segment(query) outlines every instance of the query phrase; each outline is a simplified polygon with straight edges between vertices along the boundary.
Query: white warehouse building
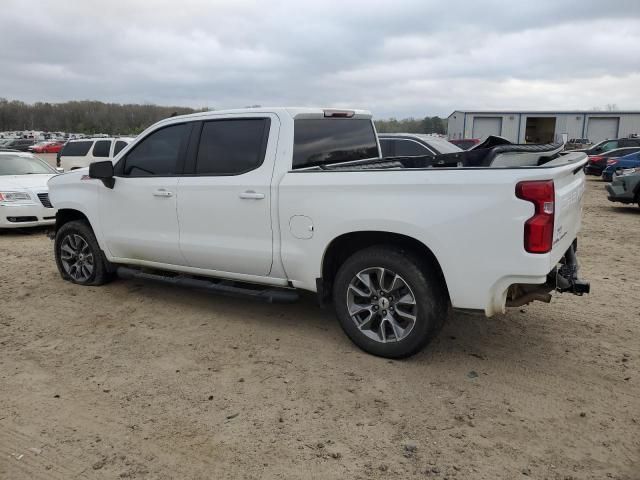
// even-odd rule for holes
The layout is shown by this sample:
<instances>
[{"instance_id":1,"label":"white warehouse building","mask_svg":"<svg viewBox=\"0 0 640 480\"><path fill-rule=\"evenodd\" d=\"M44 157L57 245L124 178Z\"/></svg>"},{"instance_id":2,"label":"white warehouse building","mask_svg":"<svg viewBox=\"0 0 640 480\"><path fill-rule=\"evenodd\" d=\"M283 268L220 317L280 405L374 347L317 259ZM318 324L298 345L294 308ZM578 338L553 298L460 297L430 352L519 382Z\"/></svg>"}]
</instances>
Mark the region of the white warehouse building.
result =
<instances>
[{"instance_id":1,"label":"white warehouse building","mask_svg":"<svg viewBox=\"0 0 640 480\"><path fill-rule=\"evenodd\" d=\"M594 143L609 139L626 137L640 133L640 111L533 111L454 111L448 118L448 139L474 138L483 139L490 135L499 135L515 143L542 143L561 142L564 134L569 138L587 138Z\"/></svg>"}]
</instances>

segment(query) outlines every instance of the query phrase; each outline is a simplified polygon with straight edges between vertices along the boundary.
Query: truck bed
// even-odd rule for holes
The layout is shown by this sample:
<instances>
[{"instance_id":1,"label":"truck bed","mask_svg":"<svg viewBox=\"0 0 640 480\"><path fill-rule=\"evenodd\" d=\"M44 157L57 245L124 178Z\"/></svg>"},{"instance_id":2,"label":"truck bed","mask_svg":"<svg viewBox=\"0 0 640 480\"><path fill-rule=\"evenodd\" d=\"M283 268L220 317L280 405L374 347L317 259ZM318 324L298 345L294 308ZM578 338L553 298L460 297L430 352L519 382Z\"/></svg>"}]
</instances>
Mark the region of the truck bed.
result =
<instances>
[{"instance_id":1,"label":"truck bed","mask_svg":"<svg viewBox=\"0 0 640 480\"><path fill-rule=\"evenodd\" d=\"M584 157L584 154L577 153L571 156L561 155L563 145L554 143L546 144L513 144L499 137L490 137L487 140L473 149L465 151L445 154L401 157L391 157L355 162L347 162L331 165L326 165L314 168L325 170L419 169L434 168L501 168L524 167L537 167L547 165L556 165L572 161L576 161ZM566 156L558 163L554 161Z\"/></svg>"},{"instance_id":2,"label":"truck bed","mask_svg":"<svg viewBox=\"0 0 640 480\"><path fill-rule=\"evenodd\" d=\"M513 153L501 148L490 166L426 165L418 159L390 159L295 170L286 173L279 185L279 213L284 233L289 231L289 219L303 211L313 226L313 237L303 241L283 234L281 249L287 272L295 286L313 290L316 286L296 280L320 277L320 261L309 262L310 258L322 258L325 245L345 231L394 231L418 240L429 248L440 263L454 307L484 310L488 316L504 311L507 292L511 284L542 284L575 240L580 227L581 205L585 179L582 169L587 160L584 153L556 154L546 162L528 160L527 165L511 160L498 167L495 163L499 156ZM519 182L553 180L555 187L555 225L552 251L544 254L527 253L523 246L523 225L534 213L534 205L516 197L516 186Z\"/></svg>"}]
</instances>

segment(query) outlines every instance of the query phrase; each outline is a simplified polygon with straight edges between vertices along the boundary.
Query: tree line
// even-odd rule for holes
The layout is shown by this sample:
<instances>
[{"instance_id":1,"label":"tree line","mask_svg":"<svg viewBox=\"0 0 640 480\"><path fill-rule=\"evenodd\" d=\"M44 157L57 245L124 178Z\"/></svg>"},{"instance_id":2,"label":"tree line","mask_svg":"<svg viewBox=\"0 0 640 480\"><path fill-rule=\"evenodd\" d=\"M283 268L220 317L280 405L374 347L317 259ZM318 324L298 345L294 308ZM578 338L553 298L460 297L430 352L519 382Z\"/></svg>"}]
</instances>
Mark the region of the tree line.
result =
<instances>
[{"instance_id":1,"label":"tree line","mask_svg":"<svg viewBox=\"0 0 640 480\"><path fill-rule=\"evenodd\" d=\"M27 130L92 134L104 133L109 134L137 134L153 123L175 114L186 114L196 112L192 108L173 106L162 106L147 104L127 104L107 103L96 101L72 101L61 103L38 102L31 104L16 100L10 101L0 97L0 131Z\"/></svg>"},{"instance_id":2,"label":"tree line","mask_svg":"<svg viewBox=\"0 0 640 480\"><path fill-rule=\"evenodd\" d=\"M204 108L198 110L186 107L145 104L129 104L107 103L96 101L72 101L60 103L38 102L31 104L16 100L0 99L0 131L28 130L93 134L103 133L108 134L136 135L150 125L174 114L185 114L208 110ZM447 127L446 120L436 116L419 119L412 118L402 119L391 118L384 120L375 120L377 131L383 133L446 133Z\"/></svg>"},{"instance_id":3,"label":"tree line","mask_svg":"<svg viewBox=\"0 0 640 480\"><path fill-rule=\"evenodd\" d=\"M429 133L446 134L447 130L447 120L434 115L434 117L425 117L421 119L409 118L400 120L393 118L386 120L375 120L376 128L379 133Z\"/></svg>"}]
</instances>

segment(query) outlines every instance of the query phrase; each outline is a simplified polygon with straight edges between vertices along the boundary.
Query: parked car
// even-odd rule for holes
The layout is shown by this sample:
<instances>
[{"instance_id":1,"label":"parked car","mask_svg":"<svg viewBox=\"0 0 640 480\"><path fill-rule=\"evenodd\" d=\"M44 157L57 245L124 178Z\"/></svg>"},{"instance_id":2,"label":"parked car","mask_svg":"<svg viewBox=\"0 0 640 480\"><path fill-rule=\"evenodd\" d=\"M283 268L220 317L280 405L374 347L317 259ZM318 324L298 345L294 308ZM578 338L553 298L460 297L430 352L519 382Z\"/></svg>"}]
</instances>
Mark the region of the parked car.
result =
<instances>
[{"instance_id":1,"label":"parked car","mask_svg":"<svg viewBox=\"0 0 640 480\"><path fill-rule=\"evenodd\" d=\"M586 138L573 138L569 139L565 145L565 150L570 150L585 149L591 146L593 144Z\"/></svg>"},{"instance_id":2,"label":"parked car","mask_svg":"<svg viewBox=\"0 0 640 480\"><path fill-rule=\"evenodd\" d=\"M452 139L448 141L457 146L463 150L467 150L480 143L481 141L482 140L478 139L472 138L474 139Z\"/></svg>"},{"instance_id":3,"label":"parked car","mask_svg":"<svg viewBox=\"0 0 640 480\"><path fill-rule=\"evenodd\" d=\"M425 134L397 133L388 133L386 134L379 134L379 138L382 156L386 158L410 156L415 156L434 155L448 153L462 152L463 150L451 143L446 139Z\"/></svg>"},{"instance_id":4,"label":"parked car","mask_svg":"<svg viewBox=\"0 0 640 480\"><path fill-rule=\"evenodd\" d=\"M57 158L57 166L62 168L66 171L87 167L94 161L107 159L115 156L132 141L132 138L126 137L119 137L117 138L101 138L69 140L59 152Z\"/></svg>"},{"instance_id":5,"label":"parked car","mask_svg":"<svg viewBox=\"0 0 640 480\"><path fill-rule=\"evenodd\" d=\"M632 137L624 138L606 140L602 141L595 145L587 149L579 149L573 151L583 152L587 154L588 156L597 155L613 150L620 148L633 147L640 147L640 138Z\"/></svg>"},{"instance_id":6,"label":"parked car","mask_svg":"<svg viewBox=\"0 0 640 480\"><path fill-rule=\"evenodd\" d=\"M47 181L59 173L45 162L28 153L0 151L0 228L19 228L54 224L56 212L49 199Z\"/></svg>"},{"instance_id":7,"label":"parked car","mask_svg":"<svg viewBox=\"0 0 640 480\"><path fill-rule=\"evenodd\" d=\"M623 156L608 159L606 167L602 174L602 178L604 181L611 182L615 172L625 169L640 167L640 147L636 152Z\"/></svg>"},{"instance_id":8,"label":"parked car","mask_svg":"<svg viewBox=\"0 0 640 480\"><path fill-rule=\"evenodd\" d=\"M445 322L451 307L480 310L490 316L537 299L550 302L552 290L588 293L589 284L578 279L575 246L581 220L586 154L573 152L559 157L560 146L491 146L478 150L412 158L382 159L371 115L368 111L306 108L254 108L239 110L207 112L169 118L152 125L112 160L96 162L84 169L53 177L49 182L52 202L58 207L54 248L57 265L63 279L81 285L102 285L116 272L125 277L164 279L178 285L196 286L227 294L240 294L277 301L295 301L298 289L317 292L320 302L333 302L341 326L352 341L367 352L390 358L406 357L419 351Z\"/></svg>"},{"instance_id":9,"label":"parked car","mask_svg":"<svg viewBox=\"0 0 640 480\"><path fill-rule=\"evenodd\" d=\"M597 155L591 155L585 168L585 173L590 175L601 176L607 165L608 160L640 151L640 146L636 147L628 147L611 150Z\"/></svg>"},{"instance_id":10,"label":"parked car","mask_svg":"<svg viewBox=\"0 0 640 480\"><path fill-rule=\"evenodd\" d=\"M625 170L619 175L614 175L611 183L606 186L608 194L608 199L613 202L619 202L625 204L637 203L640 208L640 167Z\"/></svg>"},{"instance_id":11,"label":"parked car","mask_svg":"<svg viewBox=\"0 0 640 480\"><path fill-rule=\"evenodd\" d=\"M37 153L58 153L62 148L65 142L53 141L43 141L45 142L40 142L28 148L30 152Z\"/></svg>"},{"instance_id":12,"label":"parked car","mask_svg":"<svg viewBox=\"0 0 640 480\"><path fill-rule=\"evenodd\" d=\"M28 148L36 143L34 139L21 138L19 139L15 139L8 143L5 147L20 151L24 151L24 152L28 151Z\"/></svg>"}]
</instances>

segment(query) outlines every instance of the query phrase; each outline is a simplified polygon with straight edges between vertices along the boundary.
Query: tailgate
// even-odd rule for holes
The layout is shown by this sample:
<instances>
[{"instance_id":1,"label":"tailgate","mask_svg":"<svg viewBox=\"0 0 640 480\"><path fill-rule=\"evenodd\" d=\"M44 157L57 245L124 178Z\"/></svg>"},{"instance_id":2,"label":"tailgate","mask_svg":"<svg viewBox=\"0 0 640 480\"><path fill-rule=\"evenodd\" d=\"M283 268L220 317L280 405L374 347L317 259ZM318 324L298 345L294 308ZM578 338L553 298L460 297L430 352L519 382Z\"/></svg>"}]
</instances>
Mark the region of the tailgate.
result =
<instances>
[{"instance_id":1,"label":"tailgate","mask_svg":"<svg viewBox=\"0 0 640 480\"><path fill-rule=\"evenodd\" d=\"M582 166L585 162L581 162L577 167L560 169L553 177L555 190L555 214L553 244L554 248L554 254L563 254L569 244L576 238L581 226L582 206L585 187L585 176ZM562 249L558 248L558 252L556 252L556 247L560 247L561 245Z\"/></svg>"}]
</instances>

